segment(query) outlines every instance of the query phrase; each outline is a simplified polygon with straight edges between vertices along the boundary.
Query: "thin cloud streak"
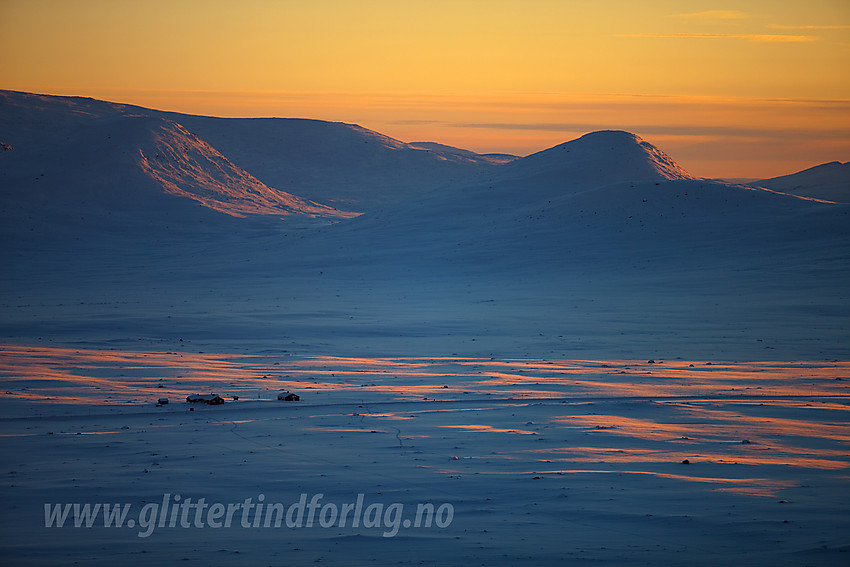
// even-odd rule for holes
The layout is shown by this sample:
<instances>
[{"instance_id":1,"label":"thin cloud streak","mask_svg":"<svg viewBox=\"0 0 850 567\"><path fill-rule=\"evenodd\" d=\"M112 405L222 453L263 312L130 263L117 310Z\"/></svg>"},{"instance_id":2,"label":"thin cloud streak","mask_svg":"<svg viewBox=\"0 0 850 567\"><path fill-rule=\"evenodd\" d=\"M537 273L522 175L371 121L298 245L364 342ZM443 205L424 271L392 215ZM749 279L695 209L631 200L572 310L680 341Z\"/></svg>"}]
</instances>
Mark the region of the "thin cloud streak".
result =
<instances>
[{"instance_id":1,"label":"thin cloud streak","mask_svg":"<svg viewBox=\"0 0 850 567\"><path fill-rule=\"evenodd\" d=\"M617 34L617 37L638 38L675 38L718 39L740 39L752 42L773 42L792 43L811 42L820 41L817 36L802 35L766 34L719 34L697 33L637 33L633 34Z\"/></svg>"},{"instance_id":2,"label":"thin cloud streak","mask_svg":"<svg viewBox=\"0 0 850 567\"><path fill-rule=\"evenodd\" d=\"M751 18L750 16L743 12L731 10L710 10L694 13L676 14L668 16L669 18L696 20L739 20Z\"/></svg>"},{"instance_id":3,"label":"thin cloud streak","mask_svg":"<svg viewBox=\"0 0 850 567\"><path fill-rule=\"evenodd\" d=\"M774 24L770 24L766 27L773 29L792 30L796 29L817 30L850 30L850 25L792 25Z\"/></svg>"},{"instance_id":4,"label":"thin cloud streak","mask_svg":"<svg viewBox=\"0 0 850 567\"><path fill-rule=\"evenodd\" d=\"M765 138L788 137L810 139L850 140L850 134L844 128L828 129L786 128L780 129L690 125L668 125L626 124L615 125L596 123L445 123L445 125L458 128L472 128L506 130L525 130L559 132L589 132L608 129L619 129L651 135L659 135L701 137L707 136L727 138Z\"/></svg>"}]
</instances>

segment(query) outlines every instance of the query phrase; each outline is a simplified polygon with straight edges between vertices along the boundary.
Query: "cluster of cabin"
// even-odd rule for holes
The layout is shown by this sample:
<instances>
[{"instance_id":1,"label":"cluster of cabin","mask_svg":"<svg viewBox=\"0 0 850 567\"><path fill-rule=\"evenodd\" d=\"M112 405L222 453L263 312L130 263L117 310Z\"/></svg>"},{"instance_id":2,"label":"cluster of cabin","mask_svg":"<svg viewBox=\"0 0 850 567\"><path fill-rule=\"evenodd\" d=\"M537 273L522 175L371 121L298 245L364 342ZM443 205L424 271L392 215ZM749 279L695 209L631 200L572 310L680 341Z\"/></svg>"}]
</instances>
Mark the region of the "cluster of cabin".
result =
<instances>
[{"instance_id":1,"label":"cluster of cabin","mask_svg":"<svg viewBox=\"0 0 850 567\"><path fill-rule=\"evenodd\" d=\"M209 405L219 405L224 404L225 399L216 394L212 393L210 394L192 394L186 397L186 402L191 403L203 403ZM287 391L283 391L277 395L277 399L281 401L300 401L300 396L296 394ZM157 402L157 406L167 405L169 402L168 398L160 398ZM238 396L233 396L233 400L239 400Z\"/></svg>"},{"instance_id":2,"label":"cluster of cabin","mask_svg":"<svg viewBox=\"0 0 850 567\"><path fill-rule=\"evenodd\" d=\"M219 405L224 403L224 399L216 394L192 394L186 397L186 401L190 403L204 403L208 405Z\"/></svg>"}]
</instances>

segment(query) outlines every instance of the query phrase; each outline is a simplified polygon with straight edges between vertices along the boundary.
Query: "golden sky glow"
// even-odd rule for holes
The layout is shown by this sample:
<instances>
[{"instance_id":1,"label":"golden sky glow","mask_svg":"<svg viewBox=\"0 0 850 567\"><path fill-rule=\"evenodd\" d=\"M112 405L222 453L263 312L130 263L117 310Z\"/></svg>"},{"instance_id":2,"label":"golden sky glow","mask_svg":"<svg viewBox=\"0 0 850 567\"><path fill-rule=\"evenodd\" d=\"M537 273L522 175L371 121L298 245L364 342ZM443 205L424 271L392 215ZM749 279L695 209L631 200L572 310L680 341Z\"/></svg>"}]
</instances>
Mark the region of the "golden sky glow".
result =
<instances>
[{"instance_id":1,"label":"golden sky glow","mask_svg":"<svg viewBox=\"0 0 850 567\"><path fill-rule=\"evenodd\" d=\"M422 2L398 0L232 1L206 0L0 0L0 88L55 94L82 95L189 113L225 116L293 116L354 122L406 141L432 140L477 150L528 154L592 130L614 128L628 129L660 146L694 175L771 177L832 160L850 161L850 3L844 0L734 2L729 5L701 1L437 0Z\"/></svg>"}]
</instances>

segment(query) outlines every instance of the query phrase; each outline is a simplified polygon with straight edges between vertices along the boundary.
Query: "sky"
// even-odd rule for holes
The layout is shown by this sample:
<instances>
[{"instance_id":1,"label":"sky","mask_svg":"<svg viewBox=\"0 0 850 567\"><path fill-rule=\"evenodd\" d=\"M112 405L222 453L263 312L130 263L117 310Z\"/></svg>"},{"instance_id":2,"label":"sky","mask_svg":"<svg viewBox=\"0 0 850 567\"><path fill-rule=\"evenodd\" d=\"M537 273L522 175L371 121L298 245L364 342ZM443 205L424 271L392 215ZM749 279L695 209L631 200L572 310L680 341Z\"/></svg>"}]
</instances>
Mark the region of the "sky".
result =
<instances>
[{"instance_id":1,"label":"sky","mask_svg":"<svg viewBox=\"0 0 850 567\"><path fill-rule=\"evenodd\" d=\"M355 123L404 141L434 141L478 151L527 155L598 129L631 130L661 148L695 176L771 178L830 161L850 161L850 3L846 0L786 0L719 2L680 0L427 0L0 0L0 88L38 93L85 96L186 113L233 117L299 117Z\"/></svg>"}]
</instances>

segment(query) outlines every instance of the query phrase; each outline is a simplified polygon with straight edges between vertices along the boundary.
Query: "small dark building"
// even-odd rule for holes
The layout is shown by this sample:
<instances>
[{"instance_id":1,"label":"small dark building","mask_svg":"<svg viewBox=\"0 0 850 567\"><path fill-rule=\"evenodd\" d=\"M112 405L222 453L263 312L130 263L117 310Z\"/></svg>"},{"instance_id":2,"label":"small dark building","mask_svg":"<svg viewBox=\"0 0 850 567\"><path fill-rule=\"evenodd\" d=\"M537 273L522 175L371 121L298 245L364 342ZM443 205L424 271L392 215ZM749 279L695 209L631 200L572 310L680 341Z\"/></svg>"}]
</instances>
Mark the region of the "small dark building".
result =
<instances>
[{"instance_id":1,"label":"small dark building","mask_svg":"<svg viewBox=\"0 0 850 567\"><path fill-rule=\"evenodd\" d=\"M205 395L199 394L194 394L187 396L186 401L190 403L204 403L210 405L219 405L224 403L224 399L216 394L209 394Z\"/></svg>"},{"instance_id":2,"label":"small dark building","mask_svg":"<svg viewBox=\"0 0 850 567\"><path fill-rule=\"evenodd\" d=\"M281 392L277 397L278 400L285 401L300 401L300 397L294 393L286 392Z\"/></svg>"}]
</instances>

